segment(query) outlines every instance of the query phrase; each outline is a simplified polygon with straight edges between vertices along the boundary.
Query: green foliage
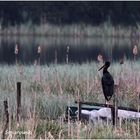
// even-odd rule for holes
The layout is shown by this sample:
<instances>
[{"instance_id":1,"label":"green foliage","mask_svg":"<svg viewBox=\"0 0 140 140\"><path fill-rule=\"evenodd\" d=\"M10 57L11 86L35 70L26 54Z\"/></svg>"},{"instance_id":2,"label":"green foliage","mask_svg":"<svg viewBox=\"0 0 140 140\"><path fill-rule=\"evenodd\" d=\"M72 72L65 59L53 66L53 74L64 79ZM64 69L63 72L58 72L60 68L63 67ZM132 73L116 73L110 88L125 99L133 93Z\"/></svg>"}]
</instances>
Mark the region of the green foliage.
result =
<instances>
[{"instance_id":1,"label":"green foliage","mask_svg":"<svg viewBox=\"0 0 140 140\"><path fill-rule=\"evenodd\" d=\"M56 139L60 138L59 137L59 133L61 129L58 123L53 121L47 120L45 121L39 121L35 131L36 136L35 137L36 139L43 138L44 139L46 134L47 138L48 137L48 133L52 133L50 134Z\"/></svg>"}]
</instances>

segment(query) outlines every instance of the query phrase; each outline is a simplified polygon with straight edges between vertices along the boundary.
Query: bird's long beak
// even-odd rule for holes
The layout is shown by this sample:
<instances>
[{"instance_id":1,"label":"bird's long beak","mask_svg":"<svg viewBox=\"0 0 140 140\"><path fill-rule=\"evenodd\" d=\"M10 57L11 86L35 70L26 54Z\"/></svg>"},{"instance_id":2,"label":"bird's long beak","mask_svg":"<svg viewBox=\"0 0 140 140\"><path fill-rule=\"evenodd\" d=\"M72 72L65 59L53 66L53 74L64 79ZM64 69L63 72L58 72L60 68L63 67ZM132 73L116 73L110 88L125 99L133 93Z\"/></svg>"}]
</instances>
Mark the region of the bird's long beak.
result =
<instances>
[{"instance_id":1,"label":"bird's long beak","mask_svg":"<svg viewBox=\"0 0 140 140\"><path fill-rule=\"evenodd\" d=\"M99 71L106 66L104 65L99 69L97 70Z\"/></svg>"}]
</instances>

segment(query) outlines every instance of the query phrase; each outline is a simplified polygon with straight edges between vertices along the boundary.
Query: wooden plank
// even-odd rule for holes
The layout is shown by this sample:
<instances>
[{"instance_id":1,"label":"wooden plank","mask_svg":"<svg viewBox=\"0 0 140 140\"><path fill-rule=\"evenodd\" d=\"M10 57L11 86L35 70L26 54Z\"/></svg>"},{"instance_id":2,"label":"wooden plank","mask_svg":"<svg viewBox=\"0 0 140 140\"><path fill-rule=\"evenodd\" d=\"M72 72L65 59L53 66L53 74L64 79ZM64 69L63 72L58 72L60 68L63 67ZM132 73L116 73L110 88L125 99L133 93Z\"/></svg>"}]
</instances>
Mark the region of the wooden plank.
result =
<instances>
[{"instance_id":1,"label":"wooden plank","mask_svg":"<svg viewBox=\"0 0 140 140\"><path fill-rule=\"evenodd\" d=\"M80 101L81 105L86 104L84 105L88 105L100 107L107 107L111 108L115 105L110 105L99 103L88 102L84 102ZM118 109L120 109L124 110L129 111L140 112L140 110L138 111L138 109L131 108L127 107L118 106ZM77 101L74 102L77 103Z\"/></svg>"}]
</instances>

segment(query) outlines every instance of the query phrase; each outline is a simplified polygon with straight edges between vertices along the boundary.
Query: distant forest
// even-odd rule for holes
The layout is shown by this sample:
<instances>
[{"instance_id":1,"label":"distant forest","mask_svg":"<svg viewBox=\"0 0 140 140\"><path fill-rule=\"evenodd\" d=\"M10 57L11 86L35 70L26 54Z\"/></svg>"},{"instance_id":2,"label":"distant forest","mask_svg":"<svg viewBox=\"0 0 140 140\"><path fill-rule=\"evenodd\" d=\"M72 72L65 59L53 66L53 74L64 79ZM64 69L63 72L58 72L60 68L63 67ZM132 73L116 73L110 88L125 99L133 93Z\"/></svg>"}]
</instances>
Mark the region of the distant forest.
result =
<instances>
[{"instance_id":1,"label":"distant forest","mask_svg":"<svg viewBox=\"0 0 140 140\"><path fill-rule=\"evenodd\" d=\"M70 24L76 23L77 24L84 24L99 25L107 21L108 21L113 25L118 25L118 24L123 26L130 25L137 26L137 25L140 21L140 2L138 1L115 1L107 1L109 2L101 1L49 1L26 1L22 2L18 1L1 1L0 4L0 22L2 26L2 27L6 27L9 25L20 25L21 23L25 23L30 22L37 25L42 24L49 23L57 25Z\"/></svg>"}]
</instances>

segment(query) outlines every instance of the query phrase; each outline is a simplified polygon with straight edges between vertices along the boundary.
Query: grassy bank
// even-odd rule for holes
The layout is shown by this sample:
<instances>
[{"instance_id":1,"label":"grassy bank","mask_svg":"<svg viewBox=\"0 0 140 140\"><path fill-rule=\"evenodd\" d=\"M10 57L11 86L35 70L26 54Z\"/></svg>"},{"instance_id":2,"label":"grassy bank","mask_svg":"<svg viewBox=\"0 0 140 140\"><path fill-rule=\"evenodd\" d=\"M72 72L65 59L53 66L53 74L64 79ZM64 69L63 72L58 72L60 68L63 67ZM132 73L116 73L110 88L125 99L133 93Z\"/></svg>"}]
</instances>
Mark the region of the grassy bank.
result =
<instances>
[{"instance_id":1,"label":"grassy bank","mask_svg":"<svg viewBox=\"0 0 140 140\"><path fill-rule=\"evenodd\" d=\"M116 138L139 138L139 123L135 122L121 122L116 130L113 129L110 123L109 124L103 123L97 126L90 123L85 124L78 122L75 123L71 122L64 122L64 116L65 110L67 105L72 105L77 98L79 92L80 96L80 100L104 103L104 98L101 87L101 73L97 71L102 64L91 62L93 63L87 63L80 65L76 64L70 65L59 65L41 66L7 65L2 65L0 68L0 107L1 111L0 118L0 131L4 130L3 129L4 123L4 115L3 102L6 98L8 101L10 118L9 129L6 135L7 138L73 138ZM109 70L112 74L115 80L115 83L119 85L118 99L119 105L136 108L137 109L139 105L138 96L139 91L140 75L140 66L139 62L131 62L127 61L122 65L116 63L112 64ZM17 125L16 121L16 84L19 80L22 84L21 90L22 96L22 105L21 120L19 125ZM29 134L9 134L13 132L21 132L25 131Z\"/></svg>"},{"instance_id":2,"label":"grassy bank","mask_svg":"<svg viewBox=\"0 0 140 140\"><path fill-rule=\"evenodd\" d=\"M10 26L10 25L6 28L5 29L1 28L0 33L0 35L30 35L55 36L64 36L85 37L118 37L122 38L135 37L139 37L140 28L139 24L137 29L134 28L136 27L126 26L122 26L120 25L114 26L107 22L102 24L98 26L94 26L85 24L81 24L63 25L54 25L48 24L34 25L30 22L16 26Z\"/></svg>"}]
</instances>

